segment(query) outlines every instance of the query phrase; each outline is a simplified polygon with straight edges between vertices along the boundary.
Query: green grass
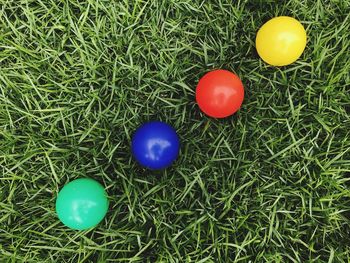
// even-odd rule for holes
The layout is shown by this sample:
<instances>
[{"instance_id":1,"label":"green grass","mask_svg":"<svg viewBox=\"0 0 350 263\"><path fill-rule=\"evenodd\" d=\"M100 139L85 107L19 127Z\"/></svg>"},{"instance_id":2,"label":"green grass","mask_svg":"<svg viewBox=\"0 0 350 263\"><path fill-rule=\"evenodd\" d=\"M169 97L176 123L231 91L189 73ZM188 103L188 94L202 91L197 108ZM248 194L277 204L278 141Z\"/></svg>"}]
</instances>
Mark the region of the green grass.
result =
<instances>
[{"instance_id":1,"label":"green grass","mask_svg":"<svg viewBox=\"0 0 350 263\"><path fill-rule=\"evenodd\" d=\"M78 1L30 0L24 1L0 0L0 262L289 262L350 262L350 256L350 24L350 1L249 1L141 0L129 1L98 0ZM80 232L69 230L60 223L55 213L55 199L60 188L69 181L81 177L93 177L105 186L110 198L110 209L104 221L93 230ZM290 66L279 68L268 66L259 59L254 46L256 32L263 23L276 15L290 15L299 19L308 31L308 45L301 58ZM163 120L173 125L180 134L182 145L181 154L175 165L163 172L153 172L140 168L130 156L130 138L137 127L146 120ZM223 68L236 72L242 79L246 92L245 101L239 113L224 120L211 119L201 114L194 100L194 92L197 81L205 72L215 68Z\"/></svg>"}]
</instances>

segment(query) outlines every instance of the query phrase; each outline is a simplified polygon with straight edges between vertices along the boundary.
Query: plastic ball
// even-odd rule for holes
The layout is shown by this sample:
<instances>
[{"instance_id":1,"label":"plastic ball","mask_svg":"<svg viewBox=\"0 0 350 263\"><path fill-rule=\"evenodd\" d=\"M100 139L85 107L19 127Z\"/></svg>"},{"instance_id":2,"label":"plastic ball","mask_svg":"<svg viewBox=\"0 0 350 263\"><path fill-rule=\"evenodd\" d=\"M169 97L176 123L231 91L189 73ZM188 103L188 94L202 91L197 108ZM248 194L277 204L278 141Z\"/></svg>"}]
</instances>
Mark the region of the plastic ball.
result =
<instances>
[{"instance_id":1,"label":"plastic ball","mask_svg":"<svg viewBox=\"0 0 350 263\"><path fill-rule=\"evenodd\" d=\"M100 223L105 216L107 212L109 204L106 193L102 185L93 179L81 178L82 179L77 179L65 185L59 192L56 202L56 212L61 222L69 228L77 230L85 230L94 227L99 223Z\"/></svg>"},{"instance_id":2,"label":"plastic ball","mask_svg":"<svg viewBox=\"0 0 350 263\"><path fill-rule=\"evenodd\" d=\"M132 151L134 158L143 166L155 170L163 169L171 165L175 160L179 154L180 144L179 138L175 130L169 125L163 122L157 121L152 121L142 125L142 126L138 128L133 136L132 141Z\"/></svg>"},{"instance_id":3,"label":"plastic ball","mask_svg":"<svg viewBox=\"0 0 350 263\"><path fill-rule=\"evenodd\" d=\"M244 97L244 88L242 83L239 77L233 73L229 71L225 70L214 70L204 75L199 81L196 90L196 100L200 108L206 115L217 118L224 118L229 116L235 113L241 107Z\"/></svg>"},{"instance_id":4,"label":"plastic ball","mask_svg":"<svg viewBox=\"0 0 350 263\"><path fill-rule=\"evenodd\" d=\"M271 19L262 26L259 30L256 37L256 46L259 56L267 63L276 66L284 66L295 62L302 54L306 46L307 37L306 32L302 24L297 20L291 17L284 16L280 16Z\"/></svg>"}]
</instances>

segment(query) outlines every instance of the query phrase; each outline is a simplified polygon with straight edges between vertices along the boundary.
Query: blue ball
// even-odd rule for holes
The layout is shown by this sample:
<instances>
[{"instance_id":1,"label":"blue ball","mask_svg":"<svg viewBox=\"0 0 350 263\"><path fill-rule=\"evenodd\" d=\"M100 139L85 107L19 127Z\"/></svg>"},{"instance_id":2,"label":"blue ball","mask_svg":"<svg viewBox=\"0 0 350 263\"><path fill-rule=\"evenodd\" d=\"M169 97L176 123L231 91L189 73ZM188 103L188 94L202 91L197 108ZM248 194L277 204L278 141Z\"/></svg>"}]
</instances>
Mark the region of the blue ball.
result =
<instances>
[{"instance_id":1,"label":"blue ball","mask_svg":"<svg viewBox=\"0 0 350 263\"><path fill-rule=\"evenodd\" d=\"M175 160L179 154L180 144L179 138L175 130L169 125L163 122L157 121L151 121L140 126L136 131L132 139L132 152L135 159L143 166L152 169L156 170L163 169L171 165Z\"/></svg>"}]
</instances>

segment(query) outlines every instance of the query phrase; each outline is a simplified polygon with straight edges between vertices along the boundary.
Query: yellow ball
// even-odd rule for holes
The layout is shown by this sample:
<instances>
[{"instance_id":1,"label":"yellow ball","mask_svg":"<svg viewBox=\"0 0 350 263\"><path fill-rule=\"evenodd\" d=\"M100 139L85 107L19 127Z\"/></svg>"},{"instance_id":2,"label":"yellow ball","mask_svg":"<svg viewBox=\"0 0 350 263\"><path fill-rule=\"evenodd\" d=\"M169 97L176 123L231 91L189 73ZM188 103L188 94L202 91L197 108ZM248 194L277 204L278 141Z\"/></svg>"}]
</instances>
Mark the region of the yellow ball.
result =
<instances>
[{"instance_id":1,"label":"yellow ball","mask_svg":"<svg viewBox=\"0 0 350 263\"><path fill-rule=\"evenodd\" d=\"M259 30L256 37L256 46L258 54L266 63L276 66L284 66L293 63L300 57L306 46L306 32L302 24L297 20L291 17L284 16L280 16L271 19L262 26Z\"/></svg>"}]
</instances>

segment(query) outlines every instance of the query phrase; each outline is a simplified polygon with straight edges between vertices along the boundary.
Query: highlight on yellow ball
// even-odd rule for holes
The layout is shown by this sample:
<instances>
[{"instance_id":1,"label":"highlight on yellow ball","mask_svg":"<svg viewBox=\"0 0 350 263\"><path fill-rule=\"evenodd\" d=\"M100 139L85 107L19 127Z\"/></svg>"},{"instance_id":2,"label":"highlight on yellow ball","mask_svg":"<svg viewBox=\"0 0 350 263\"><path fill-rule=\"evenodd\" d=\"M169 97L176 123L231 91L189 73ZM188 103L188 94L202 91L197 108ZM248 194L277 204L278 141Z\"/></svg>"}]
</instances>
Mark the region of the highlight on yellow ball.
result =
<instances>
[{"instance_id":1,"label":"highlight on yellow ball","mask_svg":"<svg viewBox=\"0 0 350 263\"><path fill-rule=\"evenodd\" d=\"M266 63L275 66L283 66L288 65L296 61L302 54L306 46L307 37L306 32L302 24L297 20L291 17L285 16L280 16L271 19L264 24L259 30L256 37L256 48L259 55Z\"/></svg>"}]
</instances>

